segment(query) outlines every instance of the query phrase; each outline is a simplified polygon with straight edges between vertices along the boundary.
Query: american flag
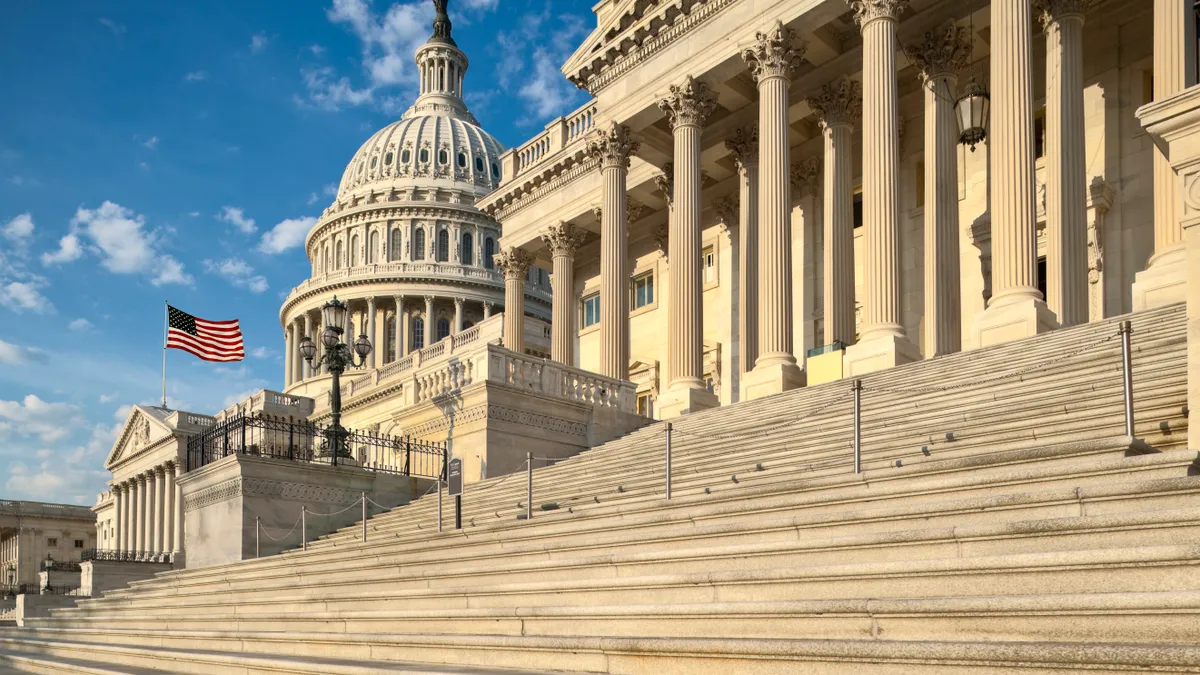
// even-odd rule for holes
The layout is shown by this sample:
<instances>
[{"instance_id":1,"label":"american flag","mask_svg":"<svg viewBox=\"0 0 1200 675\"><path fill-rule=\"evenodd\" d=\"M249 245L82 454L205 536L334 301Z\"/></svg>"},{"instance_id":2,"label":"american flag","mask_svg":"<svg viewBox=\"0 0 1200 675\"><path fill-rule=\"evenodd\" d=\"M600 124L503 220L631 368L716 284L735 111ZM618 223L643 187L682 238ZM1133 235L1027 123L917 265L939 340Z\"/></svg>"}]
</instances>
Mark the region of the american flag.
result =
<instances>
[{"instance_id":1,"label":"american flag","mask_svg":"<svg viewBox=\"0 0 1200 675\"><path fill-rule=\"evenodd\" d=\"M243 360L245 355L243 339L238 320L224 321L210 321L198 318L168 305L168 328L166 348L174 348L186 351L206 361L226 362Z\"/></svg>"}]
</instances>

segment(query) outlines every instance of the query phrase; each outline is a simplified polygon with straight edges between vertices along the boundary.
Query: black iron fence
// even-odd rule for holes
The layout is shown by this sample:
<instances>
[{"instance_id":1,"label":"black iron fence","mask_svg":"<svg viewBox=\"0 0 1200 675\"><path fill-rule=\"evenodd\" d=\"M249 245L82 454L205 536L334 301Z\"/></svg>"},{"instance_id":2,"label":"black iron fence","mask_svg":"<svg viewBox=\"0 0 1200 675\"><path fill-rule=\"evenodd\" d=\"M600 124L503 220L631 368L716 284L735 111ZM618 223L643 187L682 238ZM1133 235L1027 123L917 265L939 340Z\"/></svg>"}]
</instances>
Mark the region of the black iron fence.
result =
<instances>
[{"instance_id":1,"label":"black iron fence","mask_svg":"<svg viewBox=\"0 0 1200 675\"><path fill-rule=\"evenodd\" d=\"M6 584L0 586L0 597L11 597L22 594L29 595L66 595L71 596L82 595L79 586L73 586L62 585L52 586L42 586L38 584Z\"/></svg>"},{"instance_id":2,"label":"black iron fence","mask_svg":"<svg viewBox=\"0 0 1200 675\"><path fill-rule=\"evenodd\" d=\"M411 438L342 428L338 430L303 420L255 414L235 417L208 429L188 440L186 469L191 471L233 454L237 454L319 464L356 466L374 471L436 479L443 472L446 459L446 444L420 441Z\"/></svg>"},{"instance_id":3,"label":"black iron fence","mask_svg":"<svg viewBox=\"0 0 1200 675\"><path fill-rule=\"evenodd\" d=\"M87 549L81 553L81 562L97 561L118 562L151 563L168 564L173 562L173 553L169 552L136 551L128 550L103 549Z\"/></svg>"},{"instance_id":4,"label":"black iron fence","mask_svg":"<svg viewBox=\"0 0 1200 675\"><path fill-rule=\"evenodd\" d=\"M80 563L76 562L45 560L41 564L41 571L66 572L80 572L81 568Z\"/></svg>"}]
</instances>

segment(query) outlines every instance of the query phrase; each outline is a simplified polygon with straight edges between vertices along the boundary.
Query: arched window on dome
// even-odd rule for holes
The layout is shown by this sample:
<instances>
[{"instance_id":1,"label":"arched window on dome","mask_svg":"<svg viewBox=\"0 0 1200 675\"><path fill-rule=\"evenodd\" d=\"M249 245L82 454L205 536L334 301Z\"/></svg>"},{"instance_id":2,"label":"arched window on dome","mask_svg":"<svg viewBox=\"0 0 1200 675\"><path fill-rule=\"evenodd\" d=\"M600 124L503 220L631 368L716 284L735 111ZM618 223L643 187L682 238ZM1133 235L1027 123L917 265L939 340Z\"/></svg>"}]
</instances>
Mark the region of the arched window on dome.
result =
<instances>
[{"instance_id":1,"label":"arched window on dome","mask_svg":"<svg viewBox=\"0 0 1200 675\"><path fill-rule=\"evenodd\" d=\"M343 269L345 261L343 244L340 240L336 244L335 269Z\"/></svg>"},{"instance_id":2,"label":"arched window on dome","mask_svg":"<svg viewBox=\"0 0 1200 675\"><path fill-rule=\"evenodd\" d=\"M437 323L437 340L439 341L446 338L450 335L450 321L446 318L440 318Z\"/></svg>"},{"instance_id":3,"label":"arched window on dome","mask_svg":"<svg viewBox=\"0 0 1200 675\"><path fill-rule=\"evenodd\" d=\"M461 152L458 154L457 163L459 168L466 168L468 163L467 158L466 152Z\"/></svg>"},{"instance_id":4,"label":"arched window on dome","mask_svg":"<svg viewBox=\"0 0 1200 675\"><path fill-rule=\"evenodd\" d=\"M445 229L440 229L437 234L437 261L442 262L447 262L449 259L449 232Z\"/></svg>"},{"instance_id":5,"label":"arched window on dome","mask_svg":"<svg viewBox=\"0 0 1200 675\"><path fill-rule=\"evenodd\" d=\"M412 348L416 350L424 347L424 329L425 323L423 319L415 316L412 320L411 334Z\"/></svg>"},{"instance_id":6,"label":"arched window on dome","mask_svg":"<svg viewBox=\"0 0 1200 675\"><path fill-rule=\"evenodd\" d=\"M484 247L483 265L485 269L493 269L494 267L495 244L493 238L489 237L485 239Z\"/></svg>"},{"instance_id":7,"label":"arched window on dome","mask_svg":"<svg viewBox=\"0 0 1200 675\"><path fill-rule=\"evenodd\" d=\"M401 259L402 253L402 232L400 228L395 228L391 231L390 240L391 238L389 261L397 261Z\"/></svg>"},{"instance_id":8,"label":"arched window on dome","mask_svg":"<svg viewBox=\"0 0 1200 675\"><path fill-rule=\"evenodd\" d=\"M445 165L449 163L449 157L448 153L445 149L441 149L438 154L438 163L441 165Z\"/></svg>"},{"instance_id":9,"label":"arched window on dome","mask_svg":"<svg viewBox=\"0 0 1200 675\"><path fill-rule=\"evenodd\" d=\"M425 260L425 233L423 228L418 227L414 233L413 241L412 260Z\"/></svg>"},{"instance_id":10,"label":"arched window on dome","mask_svg":"<svg viewBox=\"0 0 1200 675\"><path fill-rule=\"evenodd\" d=\"M377 262L378 258L379 244L379 235L378 231L371 231L369 238L369 246L367 254L367 263L370 264Z\"/></svg>"},{"instance_id":11,"label":"arched window on dome","mask_svg":"<svg viewBox=\"0 0 1200 675\"><path fill-rule=\"evenodd\" d=\"M358 267L360 264L360 257L359 253L360 247L360 243L359 236L356 234L352 236L350 244L350 267Z\"/></svg>"},{"instance_id":12,"label":"arched window on dome","mask_svg":"<svg viewBox=\"0 0 1200 675\"><path fill-rule=\"evenodd\" d=\"M473 241L473 237L471 233L462 233L461 252L461 263L464 265L474 265Z\"/></svg>"},{"instance_id":13,"label":"arched window on dome","mask_svg":"<svg viewBox=\"0 0 1200 675\"><path fill-rule=\"evenodd\" d=\"M485 163L484 159L481 157L476 157L475 162L475 168L477 173L483 174L486 172Z\"/></svg>"}]
</instances>

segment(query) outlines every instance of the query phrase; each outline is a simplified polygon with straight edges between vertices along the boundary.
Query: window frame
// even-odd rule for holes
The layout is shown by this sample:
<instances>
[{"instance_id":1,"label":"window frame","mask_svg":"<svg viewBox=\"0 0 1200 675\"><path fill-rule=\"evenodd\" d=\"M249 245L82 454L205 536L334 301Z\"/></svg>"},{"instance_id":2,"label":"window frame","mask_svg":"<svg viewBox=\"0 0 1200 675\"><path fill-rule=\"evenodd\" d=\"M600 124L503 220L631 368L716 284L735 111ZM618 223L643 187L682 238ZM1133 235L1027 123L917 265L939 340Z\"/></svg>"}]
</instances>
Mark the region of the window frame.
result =
<instances>
[{"instance_id":1,"label":"window frame","mask_svg":"<svg viewBox=\"0 0 1200 675\"><path fill-rule=\"evenodd\" d=\"M647 308L656 305L655 284L655 278L654 270L652 269L634 275L631 279L631 297L630 299L631 311L635 311ZM639 300L639 291L645 290L643 299Z\"/></svg>"},{"instance_id":2,"label":"window frame","mask_svg":"<svg viewBox=\"0 0 1200 675\"><path fill-rule=\"evenodd\" d=\"M581 330L596 329L600 323L600 295L599 290L585 295L581 298L580 305L580 326ZM589 310L589 306L594 300L594 308L591 315L593 319L590 323L588 322Z\"/></svg>"}]
</instances>

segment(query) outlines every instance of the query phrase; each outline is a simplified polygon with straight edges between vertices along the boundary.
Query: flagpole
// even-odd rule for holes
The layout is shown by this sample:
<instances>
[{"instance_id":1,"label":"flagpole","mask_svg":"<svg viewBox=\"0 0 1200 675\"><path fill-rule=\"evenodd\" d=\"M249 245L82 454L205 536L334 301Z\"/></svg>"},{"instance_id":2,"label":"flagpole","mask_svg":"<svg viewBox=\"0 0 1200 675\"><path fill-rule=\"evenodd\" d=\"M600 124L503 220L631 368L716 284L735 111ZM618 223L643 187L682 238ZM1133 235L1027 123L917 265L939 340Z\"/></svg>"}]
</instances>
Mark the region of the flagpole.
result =
<instances>
[{"instance_id":1,"label":"flagpole","mask_svg":"<svg viewBox=\"0 0 1200 675\"><path fill-rule=\"evenodd\" d=\"M169 313L169 301L164 301L164 332L163 355L162 386L162 408L166 409L167 405L166 376L167 348L168 328L169 321L168 317Z\"/></svg>"}]
</instances>

